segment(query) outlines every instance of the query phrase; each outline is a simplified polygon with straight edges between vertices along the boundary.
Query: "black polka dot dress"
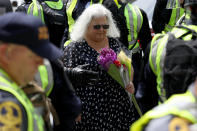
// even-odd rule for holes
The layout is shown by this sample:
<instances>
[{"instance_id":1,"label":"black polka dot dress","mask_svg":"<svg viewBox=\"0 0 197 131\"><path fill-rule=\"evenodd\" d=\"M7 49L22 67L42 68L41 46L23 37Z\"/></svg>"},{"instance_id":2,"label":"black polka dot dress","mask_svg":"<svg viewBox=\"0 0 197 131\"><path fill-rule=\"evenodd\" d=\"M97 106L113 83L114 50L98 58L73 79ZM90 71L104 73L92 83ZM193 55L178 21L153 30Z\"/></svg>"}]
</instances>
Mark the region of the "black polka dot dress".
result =
<instances>
[{"instance_id":1,"label":"black polka dot dress","mask_svg":"<svg viewBox=\"0 0 197 131\"><path fill-rule=\"evenodd\" d=\"M77 122L74 129L76 131L128 131L131 124L139 117L137 114L133 104L129 102L128 96L124 89L104 70L100 66L97 61L97 58L99 54L98 52L89 46L85 40L71 43L64 49L64 66L69 67L75 67L81 65L88 64L88 67L86 69L98 72L99 74L99 79L97 83L93 84L88 84L77 86L73 84L77 94L80 98L82 102L82 118L81 122ZM110 48L117 52L120 47L117 40L109 37L109 44Z\"/></svg>"}]
</instances>

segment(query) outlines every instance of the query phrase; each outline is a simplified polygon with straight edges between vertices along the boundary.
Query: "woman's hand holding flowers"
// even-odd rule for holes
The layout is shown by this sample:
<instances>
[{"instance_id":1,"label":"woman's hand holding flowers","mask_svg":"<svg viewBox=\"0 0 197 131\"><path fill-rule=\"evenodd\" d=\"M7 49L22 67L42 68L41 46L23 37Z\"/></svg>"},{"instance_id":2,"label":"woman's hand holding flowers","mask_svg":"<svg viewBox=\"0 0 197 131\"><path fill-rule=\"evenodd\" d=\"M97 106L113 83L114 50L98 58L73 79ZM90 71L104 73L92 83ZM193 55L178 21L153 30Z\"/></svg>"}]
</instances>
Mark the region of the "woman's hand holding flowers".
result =
<instances>
[{"instance_id":1,"label":"woman's hand holding flowers","mask_svg":"<svg viewBox=\"0 0 197 131\"><path fill-rule=\"evenodd\" d=\"M130 83L126 86L125 90L132 94L136 93L135 92L135 90L133 82L128 82Z\"/></svg>"}]
</instances>

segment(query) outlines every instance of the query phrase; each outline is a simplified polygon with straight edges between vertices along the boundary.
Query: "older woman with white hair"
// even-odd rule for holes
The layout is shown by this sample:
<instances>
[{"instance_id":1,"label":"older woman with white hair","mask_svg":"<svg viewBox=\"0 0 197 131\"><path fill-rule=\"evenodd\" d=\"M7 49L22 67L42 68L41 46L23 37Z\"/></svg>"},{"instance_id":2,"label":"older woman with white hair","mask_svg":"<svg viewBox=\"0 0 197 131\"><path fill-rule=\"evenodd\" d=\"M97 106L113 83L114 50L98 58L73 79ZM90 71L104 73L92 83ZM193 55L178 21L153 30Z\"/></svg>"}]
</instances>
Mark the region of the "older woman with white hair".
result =
<instances>
[{"instance_id":1,"label":"older woman with white hair","mask_svg":"<svg viewBox=\"0 0 197 131\"><path fill-rule=\"evenodd\" d=\"M116 38L120 37L119 31L116 26L113 19L110 11L100 4L93 4L84 10L84 11L77 20L75 24L71 33L71 37L72 41L69 45L64 48L64 56L63 60L65 68L72 68L76 67L80 65L87 65L85 70L90 70L99 73L99 80L95 83L88 83L80 85L73 83L77 94L81 98L82 104L82 115L81 122L76 123L75 130L87 130L85 131L104 130L128 131L130 126L138 117L135 109L130 102L127 94L124 88L123 88L104 70L100 67L97 61L97 58L101 49L104 48L111 48L117 53L120 49L122 45Z\"/></svg>"}]
</instances>

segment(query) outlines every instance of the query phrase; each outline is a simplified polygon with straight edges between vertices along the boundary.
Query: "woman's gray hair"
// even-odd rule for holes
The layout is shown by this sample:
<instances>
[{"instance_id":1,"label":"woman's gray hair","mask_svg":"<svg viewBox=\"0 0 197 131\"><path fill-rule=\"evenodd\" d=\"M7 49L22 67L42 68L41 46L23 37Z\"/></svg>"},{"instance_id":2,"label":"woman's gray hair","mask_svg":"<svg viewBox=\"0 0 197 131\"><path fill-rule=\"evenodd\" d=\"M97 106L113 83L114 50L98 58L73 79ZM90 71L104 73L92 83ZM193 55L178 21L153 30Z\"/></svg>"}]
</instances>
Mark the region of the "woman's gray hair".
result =
<instances>
[{"instance_id":1,"label":"woman's gray hair","mask_svg":"<svg viewBox=\"0 0 197 131\"><path fill-rule=\"evenodd\" d=\"M109 25L109 29L107 31L107 36L110 37L117 38L115 37L120 37L120 33L117 27L116 26L115 21L113 20L111 12L107 9L101 4L94 4L92 5L91 5L83 11L83 12L79 17L74 25L70 35L72 41L80 41L85 38L84 37L89 24L93 18L97 18L99 17L106 16Z\"/></svg>"}]
</instances>

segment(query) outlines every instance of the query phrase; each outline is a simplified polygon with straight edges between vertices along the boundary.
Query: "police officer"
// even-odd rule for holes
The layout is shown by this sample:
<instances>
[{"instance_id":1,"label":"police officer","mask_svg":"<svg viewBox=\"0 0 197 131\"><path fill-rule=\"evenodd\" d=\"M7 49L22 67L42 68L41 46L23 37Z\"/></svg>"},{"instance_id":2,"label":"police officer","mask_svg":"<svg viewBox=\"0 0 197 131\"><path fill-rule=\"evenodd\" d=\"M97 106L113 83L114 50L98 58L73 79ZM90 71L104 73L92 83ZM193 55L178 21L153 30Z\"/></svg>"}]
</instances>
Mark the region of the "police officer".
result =
<instances>
[{"instance_id":1,"label":"police officer","mask_svg":"<svg viewBox=\"0 0 197 131\"><path fill-rule=\"evenodd\" d=\"M136 90L140 81L138 79L140 74L139 74L141 66L142 66L143 69L142 60L142 52L145 52L145 50L148 44L152 39L148 19L146 14L143 10L136 6L131 4L132 3L124 3L118 2L121 3L121 7L119 9L119 14L124 18L122 18L124 22L121 27L123 31L121 31L121 36L120 41L130 50L131 50L132 55L132 59L134 70L134 83Z\"/></svg>"},{"instance_id":2,"label":"police officer","mask_svg":"<svg viewBox=\"0 0 197 131\"><path fill-rule=\"evenodd\" d=\"M155 33L161 33L162 31L167 32L171 31L171 30L176 24L179 19L183 14L184 13L184 9L181 7L176 8L174 7L173 9L168 7L172 5L169 5L168 0L157 0L157 1L154 8L152 24L153 29ZM178 4L178 1L174 1L177 3L175 4L174 2L174 5Z\"/></svg>"},{"instance_id":3,"label":"police officer","mask_svg":"<svg viewBox=\"0 0 197 131\"><path fill-rule=\"evenodd\" d=\"M67 26L66 6L66 3L63 3L62 0L25 0L23 4L18 7L16 11L25 12L23 13L31 14L38 17L42 20L43 23L45 23L49 30L50 41L60 48L60 43L62 39L64 31Z\"/></svg>"},{"instance_id":4,"label":"police officer","mask_svg":"<svg viewBox=\"0 0 197 131\"><path fill-rule=\"evenodd\" d=\"M145 54L146 63L144 71L144 78L143 82L145 86L139 93L143 102L143 106L141 107L145 107L144 112L145 112L151 109L159 103L157 102L161 103L165 101L169 96L167 98L166 92L163 81L164 81L163 74L166 46L168 39L169 36L164 34L156 34L151 42L147 48ZM191 32L196 32L195 30L196 26L195 22L197 18L196 16L195 18L195 10L194 12L195 3L190 1L183 1L179 4L180 6L185 8L186 10L187 16L192 16L192 18L190 19L185 19L185 23L180 29L180 25L179 27L174 27L171 32L172 33L174 34L176 38L179 38L185 40L191 40L192 38L196 39L195 38ZM188 13L190 12L188 7L193 7L193 9L191 8L193 10L192 13ZM168 1L171 3L176 3L172 0ZM171 92L167 92L167 94L174 94ZM177 93L181 91L182 90L176 90ZM187 84L185 88L188 86ZM175 7L174 5L171 6ZM189 5L187 4L190 3Z\"/></svg>"},{"instance_id":5,"label":"police officer","mask_svg":"<svg viewBox=\"0 0 197 131\"><path fill-rule=\"evenodd\" d=\"M186 93L182 94L178 94L174 95L171 97L164 103L156 107L145 114L144 116L134 123L130 129L132 131L182 131L196 131L197 129L197 83L197 79L194 84L193 82L189 87L188 91Z\"/></svg>"},{"instance_id":6,"label":"police officer","mask_svg":"<svg viewBox=\"0 0 197 131\"><path fill-rule=\"evenodd\" d=\"M40 19L34 18L36 17L26 15L22 13L9 13L0 17L0 52L0 93L1 97L0 106L0 120L2 124L1 130L12 130L31 131L29 130L43 131L44 129L43 119L36 113L32 104L26 95L21 89L20 87L25 85L32 81L39 65L43 64L43 57L53 60L59 58L62 54L59 49L49 42L49 35L46 26L42 23Z\"/></svg>"},{"instance_id":7,"label":"police officer","mask_svg":"<svg viewBox=\"0 0 197 131\"><path fill-rule=\"evenodd\" d=\"M169 38L168 35L164 35L164 36L157 34L151 43L149 59L149 63L152 70L156 75L157 73L157 89L159 92L159 94L162 102L166 100L166 92L164 88L163 87L163 75L162 77L163 72L163 68L164 68L162 63L164 62L165 52L165 50L168 38ZM175 37L180 39L187 40L196 39L193 32L196 32L197 30L197 26L196 22L197 18L196 16L197 12L195 10L197 2L195 1L185 0L183 4L184 4L185 9L188 10L187 13L190 9L191 13L192 14L188 14L192 17L190 19L186 21L186 24L180 27L174 27L171 32L172 33L176 36ZM157 50L161 50L159 51L157 53ZM159 37L162 37L160 40ZM190 32L191 30L192 32Z\"/></svg>"},{"instance_id":8,"label":"police officer","mask_svg":"<svg viewBox=\"0 0 197 131\"><path fill-rule=\"evenodd\" d=\"M166 92L166 90L164 87L164 79L163 75L164 71L164 63L166 50L166 46L169 38L169 34L158 34L156 35L155 35L150 45L150 53L151 54L147 53L149 56L149 60L147 64L146 63L145 71L144 75L146 79L147 89L143 92L148 93L148 90L152 90L154 93L155 98L153 99L155 102L156 99L160 101L160 102L164 102L168 98L167 94L180 93L182 89L176 91L170 92ZM181 26L174 27L171 32L177 39L181 39L186 40L196 39L195 34L196 31L197 33L197 26L196 22L197 20L196 13L197 15L196 9L197 1L188 0L184 0L184 3L181 5L185 7L187 13L189 13L190 19L186 19L186 24L185 24ZM143 99L149 100L146 102L150 103L150 96L146 96L148 97ZM186 86L188 86L186 83L188 82L185 82ZM172 83L167 83L170 84Z\"/></svg>"},{"instance_id":9,"label":"police officer","mask_svg":"<svg viewBox=\"0 0 197 131\"><path fill-rule=\"evenodd\" d=\"M147 46L150 42L152 39L148 19L146 14L143 10L136 6L130 3L125 3L120 0L119 1L118 1L120 5L119 10L119 21L117 22L119 26L121 34L120 41L131 51L132 57L132 64L134 68L134 84L136 91L136 97L140 105L142 105L141 97L138 92L141 91L141 88L144 88L144 84L142 82L142 78L143 74L142 73L144 69L144 60L143 55ZM121 23L118 22L120 21Z\"/></svg>"},{"instance_id":10,"label":"police officer","mask_svg":"<svg viewBox=\"0 0 197 131\"><path fill-rule=\"evenodd\" d=\"M130 3L124 3L120 1L119 2L120 6L119 10L120 16L123 16L123 21L125 21L125 22L122 28L125 28L124 33L123 31L121 32L125 34L120 36L123 37L124 37L125 40L121 40L122 43L131 50L132 49L134 54L139 51L140 45L144 52L144 49L145 51L147 45L152 39L151 35L150 30L148 19L146 14L143 10L136 6Z\"/></svg>"}]
</instances>

